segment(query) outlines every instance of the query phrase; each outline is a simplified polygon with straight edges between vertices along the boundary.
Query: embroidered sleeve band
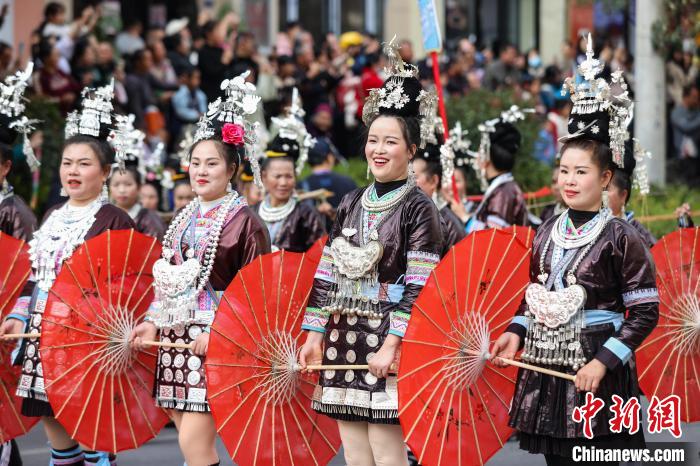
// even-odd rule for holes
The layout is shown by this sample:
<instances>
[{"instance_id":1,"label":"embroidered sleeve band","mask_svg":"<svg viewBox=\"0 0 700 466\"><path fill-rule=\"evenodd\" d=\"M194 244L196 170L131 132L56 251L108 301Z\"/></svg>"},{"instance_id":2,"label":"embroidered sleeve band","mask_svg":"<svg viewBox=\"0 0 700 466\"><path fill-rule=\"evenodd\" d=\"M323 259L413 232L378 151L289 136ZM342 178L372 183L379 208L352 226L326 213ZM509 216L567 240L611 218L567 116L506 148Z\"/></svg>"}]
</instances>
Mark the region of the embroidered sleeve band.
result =
<instances>
[{"instance_id":1,"label":"embroidered sleeve band","mask_svg":"<svg viewBox=\"0 0 700 466\"><path fill-rule=\"evenodd\" d=\"M325 333L325 328L327 323L329 319L329 313L324 311L319 308L313 307L307 307L304 316L302 324L302 330L307 330Z\"/></svg>"},{"instance_id":2,"label":"embroidered sleeve band","mask_svg":"<svg viewBox=\"0 0 700 466\"><path fill-rule=\"evenodd\" d=\"M640 304L651 303L658 303L659 301L658 290L655 288L649 288L645 289L638 289L627 292L622 294L623 302L625 306L629 308L631 306Z\"/></svg>"},{"instance_id":3,"label":"embroidered sleeve band","mask_svg":"<svg viewBox=\"0 0 700 466\"><path fill-rule=\"evenodd\" d=\"M406 285L411 284L422 286L424 286L431 272L436 266L440 259L440 255L427 252L419 251L409 251L407 255L407 268L405 281Z\"/></svg>"},{"instance_id":4,"label":"embroidered sleeve band","mask_svg":"<svg viewBox=\"0 0 700 466\"><path fill-rule=\"evenodd\" d=\"M620 360L624 365L631 358L632 352L629 347L628 347L615 337L610 337L603 346L615 354Z\"/></svg>"},{"instance_id":5,"label":"embroidered sleeve band","mask_svg":"<svg viewBox=\"0 0 700 466\"><path fill-rule=\"evenodd\" d=\"M335 283L332 270L333 268L333 257L330 248L326 245L323 250L322 256L318 266L315 274L315 278L330 282Z\"/></svg>"},{"instance_id":6,"label":"embroidered sleeve band","mask_svg":"<svg viewBox=\"0 0 700 466\"><path fill-rule=\"evenodd\" d=\"M390 315L390 328L388 333L398 336L402 339L407 329L410 316L411 315L400 311L393 311Z\"/></svg>"}]
</instances>

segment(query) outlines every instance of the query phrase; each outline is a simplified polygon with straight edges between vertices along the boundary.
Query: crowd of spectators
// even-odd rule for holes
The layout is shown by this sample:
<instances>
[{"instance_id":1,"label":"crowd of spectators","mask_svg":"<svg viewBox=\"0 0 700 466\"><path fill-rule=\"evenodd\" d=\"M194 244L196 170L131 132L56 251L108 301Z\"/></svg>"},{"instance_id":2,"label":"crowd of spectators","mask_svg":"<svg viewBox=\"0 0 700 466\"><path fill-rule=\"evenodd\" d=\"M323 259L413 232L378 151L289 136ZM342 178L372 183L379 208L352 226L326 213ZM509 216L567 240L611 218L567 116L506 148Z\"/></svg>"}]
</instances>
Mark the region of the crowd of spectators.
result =
<instances>
[{"instance_id":1,"label":"crowd of spectators","mask_svg":"<svg viewBox=\"0 0 700 466\"><path fill-rule=\"evenodd\" d=\"M72 22L67 19L64 5L52 1L45 8L44 20L31 35L31 56L35 63L34 92L56 102L63 115L77 107L82 87L115 83L115 101L119 111L134 114L136 126L146 132L151 146L163 143L174 161L180 139L207 109L207 103L218 97L221 80L249 71L247 79L256 84L264 105L257 116L265 135L271 120L289 103L294 86L300 91L309 132L325 141L338 160L360 155L362 106L369 89L381 86L384 63L379 37L354 31L315 37L296 23L290 23L279 33L268 54L262 54L256 36L241 29L240 18L232 12L217 20L204 11L194 22L185 18L172 20L163 27L146 27L138 20L127 23L116 36L108 36L99 31L100 8L86 7ZM563 80L574 73L578 63L585 59L585 38L576 43L563 42L559 58L552 63L544 63L537 49L519 50L513 43L478 45L466 38L455 42L456 46L442 54L439 66L446 99L467 95L477 89L497 90L510 89L535 107L541 125L534 156L545 164L553 164L560 146L558 140L566 131L571 99L561 93ZM697 176L700 135L700 100L698 86L698 55L692 41L673 51L666 66L669 119L669 158L681 165L688 180ZM634 98L633 58L622 43L598 41L595 54L605 63L605 74L621 68ZM415 64L426 85L433 84L432 59L417 59L410 41L402 39L400 52L405 62ZM0 42L0 79L17 69L16 50Z\"/></svg>"}]
</instances>

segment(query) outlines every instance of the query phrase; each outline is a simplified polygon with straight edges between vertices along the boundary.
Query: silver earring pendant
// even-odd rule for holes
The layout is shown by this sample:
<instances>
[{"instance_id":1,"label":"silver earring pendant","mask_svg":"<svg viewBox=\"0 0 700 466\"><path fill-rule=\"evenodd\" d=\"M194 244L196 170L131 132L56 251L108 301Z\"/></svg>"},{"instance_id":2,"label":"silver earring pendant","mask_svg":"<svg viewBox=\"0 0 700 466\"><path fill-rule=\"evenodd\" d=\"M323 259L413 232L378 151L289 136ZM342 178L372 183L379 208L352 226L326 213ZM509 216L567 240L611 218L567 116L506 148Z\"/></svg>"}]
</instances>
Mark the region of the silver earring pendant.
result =
<instances>
[{"instance_id":1,"label":"silver earring pendant","mask_svg":"<svg viewBox=\"0 0 700 466\"><path fill-rule=\"evenodd\" d=\"M412 184L415 184L416 180L415 173L413 169L413 165L412 161L410 161L408 167L408 182Z\"/></svg>"},{"instance_id":2,"label":"silver earring pendant","mask_svg":"<svg viewBox=\"0 0 700 466\"><path fill-rule=\"evenodd\" d=\"M602 205L604 209L609 209L609 195L607 189L604 189L602 195Z\"/></svg>"},{"instance_id":3,"label":"silver earring pendant","mask_svg":"<svg viewBox=\"0 0 700 466\"><path fill-rule=\"evenodd\" d=\"M68 197L68 195L64 187L61 187L60 194L61 197Z\"/></svg>"},{"instance_id":4,"label":"silver earring pendant","mask_svg":"<svg viewBox=\"0 0 700 466\"><path fill-rule=\"evenodd\" d=\"M104 203L110 202L109 201L109 193L108 188L106 183L104 183L102 189L100 197L100 200Z\"/></svg>"},{"instance_id":5,"label":"silver earring pendant","mask_svg":"<svg viewBox=\"0 0 700 466\"><path fill-rule=\"evenodd\" d=\"M3 180L2 187L2 191L4 192L8 190L9 190L9 183L6 178Z\"/></svg>"},{"instance_id":6,"label":"silver earring pendant","mask_svg":"<svg viewBox=\"0 0 700 466\"><path fill-rule=\"evenodd\" d=\"M621 216L624 220L626 217L626 204L623 203L621 211Z\"/></svg>"},{"instance_id":7,"label":"silver earring pendant","mask_svg":"<svg viewBox=\"0 0 700 466\"><path fill-rule=\"evenodd\" d=\"M370 178L370 167L368 163L367 168L366 175L366 179L369 180Z\"/></svg>"},{"instance_id":8,"label":"silver earring pendant","mask_svg":"<svg viewBox=\"0 0 700 466\"><path fill-rule=\"evenodd\" d=\"M231 183L227 183L226 190L227 193L229 193L233 192L233 188Z\"/></svg>"}]
</instances>

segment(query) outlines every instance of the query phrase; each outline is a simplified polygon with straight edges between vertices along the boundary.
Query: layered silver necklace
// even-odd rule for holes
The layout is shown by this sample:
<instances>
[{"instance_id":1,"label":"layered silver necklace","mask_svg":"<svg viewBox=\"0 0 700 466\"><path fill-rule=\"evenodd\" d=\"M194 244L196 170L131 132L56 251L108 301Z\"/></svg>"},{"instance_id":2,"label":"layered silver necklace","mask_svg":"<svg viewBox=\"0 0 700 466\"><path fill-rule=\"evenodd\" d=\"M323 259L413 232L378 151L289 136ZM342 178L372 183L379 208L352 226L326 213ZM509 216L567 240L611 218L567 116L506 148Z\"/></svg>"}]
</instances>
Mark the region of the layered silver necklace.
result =
<instances>
[{"instance_id":1,"label":"layered silver necklace","mask_svg":"<svg viewBox=\"0 0 700 466\"><path fill-rule=\"evenodd\" d=\"M190 202L171 223L163 239L162 258L156 261L153 267L154 285L156 295L155 312L150 316L154 324L159 328L167 328L185 325L193 321L198 305L198 297L207 285L214 265L214 261L224 223L229 212L238 200L238 193L234 191L225 196L213 220L213 225L209 231L201 262L197 259L195 249L196 239L194 234L190 235L192 243L185 254L186 258L182 264L170 264L176 250L180 248L179 239L174 234L191 226L193 230L200 207L200 201L198 197Z\"/></svg>"},{"instance_id":2,"label":"layered silver necklace","mask_svg":"<svg viewBox=\"0 0 700 466\"><path fill-rule=\"evenodd\" d=\"M85 206L77 207L67 203L52 213L40 229L35 232L33 238L29 243L29 252L37 284L42 291L48 291L55 280L60 264L70 257L78 246L84 242L84 237L92 226L95 220L95 215L106 202L106 198L100 197Z\"/></svg>"},{"instance_id":3,"label":"layered silver necklace","mask_svg":"<svg viewBox=\"0 0 700 466\"><path fill-rule=\"evenodd\" d=\"M295 208L297 204L297 199L293 196L283 205L276 207L271 207L269 200L269 196L267 196L260 205L259 212L260 217L267 223L274 223L282 221L288 217Z\"/></svg>"},{"instance_id":4,"label":"layered silver necklace","mask_svg":"<svg viewBox=\"0 0 700 466\"><path fill-rule=\"evenodd\" d=\"M586 363L580 340L581 329L584 321L583 307L586 301L586 290L577 281L575 274L583 260L597 241L612 218L609 209L604 209L590 222L596 222L583 233L569 236L565 233L568 220L568 208L556 221L540 255L538 283L530 283L527 288L525 298L528 306L525 314L531 321L528 327L522 359L537 364L570 366L575 371ZM550 280L550 276L545 271L545 259L552 242L564 251L572 250L567 254L577 254L573 264L566 273L566 286L549 292L549 287L557 278ZM562 255L560 262L567 261ZM552 260L552 269L556 262Z\"/></svg>"}]
</instances>

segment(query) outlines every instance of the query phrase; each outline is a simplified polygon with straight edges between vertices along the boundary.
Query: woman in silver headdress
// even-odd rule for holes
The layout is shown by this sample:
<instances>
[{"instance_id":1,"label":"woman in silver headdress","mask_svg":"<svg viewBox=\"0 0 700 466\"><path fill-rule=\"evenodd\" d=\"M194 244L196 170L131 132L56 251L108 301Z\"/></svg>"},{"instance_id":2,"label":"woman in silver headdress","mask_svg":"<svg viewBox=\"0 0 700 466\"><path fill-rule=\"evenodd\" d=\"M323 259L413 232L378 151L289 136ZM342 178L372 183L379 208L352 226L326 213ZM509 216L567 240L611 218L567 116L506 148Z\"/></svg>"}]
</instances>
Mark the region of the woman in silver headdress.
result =
<instances>
[{"instance_id":1,"label":"woman in silver headdress","mask_svg":"<svg viewBox=\"0 0 700 466\"><path fill-rule=\"evenodd\" d=\"M225 92L225 100L218 99L200 121L190 152L189 168L190 182L197 197L175 216L163 238L163 257L154 264L153 272L156 297L144 321L136 327L131 337L131 344L138 349L143 348L143 342L158 338L163 342L194 344L193 349L160 348L154 390L157 405L170 410L178 431L178 441L186 463L191 466L206 466L220 464L215 446L216 430L209 406L204 363L208 347L209 334L221 296L238 271L258 256L271 251L265 227L238 193L232 189L231 182L246 155L255 145L255 128L245 117L255 112L259 99L255 94L255 88L240 76L223 82L221 87ZM253 168L257 173L257 165L252 157Z\"/></svg>"},{"instance_id":2,"label":"woman in silver headdress","mask_svg":"<svg viewBox=\"0 0 700 466\"><path fill-rule=\"evenodd\" d=\"M302 327L309 332L299 355L301 364L369 364L369 370L323 370L312 403L315 410L338 421L346 462L351 466L378 464L406 465L408 461L398 418L397 379L392 369L409 322L412 305L439 259L442 248L440 218L434 202L416 186L410 163L432 126L432 122L421 121L421 117L431 114L435 96L422 90L415 68L404 65L390 43L385 50L391 61L390 75L382 88L373 90L365 105L363 118L368 127L365 155L375 183L346 195L341 202L317 271Z\"/></svg>"},{"instance_id":3,"label":"woman in silver headdress","mask_svg":"<svg viewBox=\"0 0 700 466\"><path fill-rule=\"evenodd\" d=\"M529 285L522 303L511 323L493 346L494 363L501 365L498 356L512 358L523 345L523 361L576 375L575 382L523 369L519 371L508 424L519 431L520 447L532 453L544 454L548 465L572 465L572 447L584 445L600 448L645 448L642 428L636 432L614 431L609 423L614 395L624 402L640 396L634 352L655 327L658 319L658 297L653 259L643 240L631 224L612 215L607 202L607 192L615 167L623 167L629 101L625 92L614 94L605 79L594 79L602 67L593 57L590 41L588 57L579 68L584 77L580 85L568 82L574 104L567 138L562 149L558 182L568 209L544 222L538 230L533 245ZM605 403L606 408L598 412L589 432L573 419L574 408L582 406L587 398L587 392L591 392ZM625 86L619 73L613 73L612 83L624 91Z\"/></svg>"},{"instance_id":4,"label":"woman in silver headdress","mask_svg":"<svg viewBox=\"0 0 700 466\"><path fill-rule=\"evenodd\" d=\"M50 210L45 216L42 224L29 243L33 277L0 329L0 336L5 333L41 333L43 313L50 289L63 264L83 242L106 231L134 228L134 224L127 214L108 202L106 182L115 155L106 139L110 131L106 125L112 121L112 85L101 88L83 90L83 110L69 115L66 127L66 138L59 169L63 195L68 197L68 201ZM39 350L39 337L22 340L15 362L22 365L22 371L16 394L23 398L22 415L41 418L51 446L51 464L110 464L115 457L103 452L83 451L53 416L53 411L45 392L42 365Z\"/></svg>"}]
</instances>

